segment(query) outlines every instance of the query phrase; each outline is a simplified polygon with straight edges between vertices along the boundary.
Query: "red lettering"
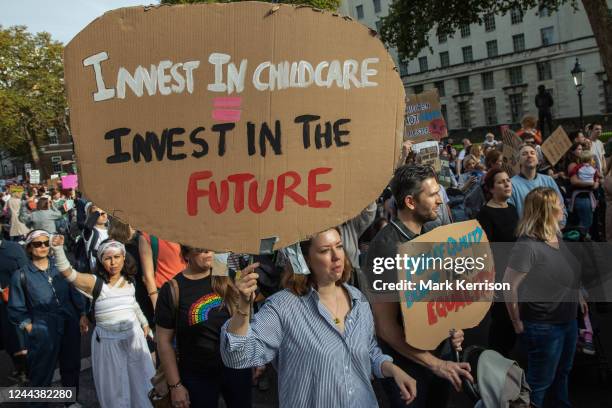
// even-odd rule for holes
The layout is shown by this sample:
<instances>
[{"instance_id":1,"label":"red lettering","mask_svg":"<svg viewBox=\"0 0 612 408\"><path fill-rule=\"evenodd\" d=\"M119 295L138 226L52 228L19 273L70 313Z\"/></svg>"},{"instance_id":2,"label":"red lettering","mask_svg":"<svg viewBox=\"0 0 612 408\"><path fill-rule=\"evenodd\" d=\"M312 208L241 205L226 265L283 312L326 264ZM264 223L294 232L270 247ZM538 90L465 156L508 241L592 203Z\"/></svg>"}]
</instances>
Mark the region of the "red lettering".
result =
<instances>
[{"instance_id":1,"label":"red lettering","mask_svg":"<svg viewBox=\"0 0 612 408\"><path fill-rule=\"evenodd\" d=\"M210 191L209 200L210 206L213 211L218 214L226 211L228 205L229 199L229 184L227 180L221 180L221 193L219 198L217 192L217 187L214 181L210 183Z\"/></svg>"},{"instance_id":2,"label":"red lettering","mask_svg":"<svg viewBox=\"0 0 612 408\"><path fill-rule=\"evenodd\" d=\"M236 213L240 213L244 208L245 204L244 195L244 183L256 177L252 174L248 173L239 173L241 174L230 175L228 178L229 182L235 183L234 208Z\"/></svg>"},{"instance_id":3,"label":"red lettering","mask_svg":"<svg viewBox=\"0 0 612 408\"><path fill-rule=\"evenodd\" d=\"M188 182L187 197L187 211L189 216L194 216L198 214L198 198L206 196L209 194L208 190L204 190L198 189L197 185L198 181L207 179L212 177L212 172L208 171L203 171L199 172L195 172L191 174Z\"/></svg>"},{"instance_id":4,"label":"red lettering","mask_svg":"<svg viewBox=\"0 0 612 408\"><path fill-rule=\"evenodd\" d=\"M427 304L427 308L428 322L429 326L437 323L437 318L434 309L434 302L430 300Z\"/></svg>"},{"instance_id":5,"label":"red lettering","mask_svg":"<svg viewBox=\"0 0 612 408\"><path fill-rule=\"evenodd\" d=\"M307 205L308 201L294 190L301 182L301 177L297 172L293 171L289 171L284 173L283 173L278 177L277 186L277 190L275 206L275 211L281 211L284 207L284 200L285 196L286 196L292 199L298 204L302 206ZM291 185L287 187L286 184L286 179L289 177L293 178L293 181Z\"/></svg>"},{"instance_id":6,"label":"red lettering","mask_svg":"<svg viewBox=\"0 0 612 408\"><path fill-rule=\"evenodd\" d=\"M317 184L317 175L322 174L326 174L331 172L332 168L315 168L310 171L308 175L308 206L312 208L329 208L331 205L331 201L327 200L319 201L317 199L317 193L327 191L331 189L331 184Z\"/></svg>"},{"instance_id":7,"label":"red lettering","mask_svg":"<svg viewBox=\"0 0 612 408\"><path fill-rule=\"evenodd\" d=\"M445 306L443 302L436 302L436 314L441 317L445 317L447 316L447 312Z\"/></svg>"},{"instance_id":8,"label":"red lettering","mask_svg":"<svg viewBox=\"0 0 612 408\"><path fill-rule=\"evenodd\" d=\"M274 189L274 180L268 180L266 183L266 189L263 201L261 205L258 204L258 181L251 181L249 188L249 209L253 212L257 214L264 212L268 207L271 201L273 195Z\"/></svg>"}]
</instances>

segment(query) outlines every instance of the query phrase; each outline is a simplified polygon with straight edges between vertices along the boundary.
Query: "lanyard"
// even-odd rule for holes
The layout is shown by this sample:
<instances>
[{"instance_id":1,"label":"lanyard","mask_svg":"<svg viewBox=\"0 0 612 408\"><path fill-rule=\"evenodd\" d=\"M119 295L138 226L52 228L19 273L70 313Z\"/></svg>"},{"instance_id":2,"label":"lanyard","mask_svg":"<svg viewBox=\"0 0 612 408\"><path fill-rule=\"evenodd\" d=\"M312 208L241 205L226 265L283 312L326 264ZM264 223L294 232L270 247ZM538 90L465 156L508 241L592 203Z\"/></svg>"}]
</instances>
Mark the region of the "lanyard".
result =
<instances>
[{"instance_id":1,"label":"lanyard","mask_svg":"<svg viewBox=\"0 0 612 408\"><path fill-rule=\"evenodd\" d=\"M48 278L46 279L49 285L50 286L56 301L57 305L60 306L61 304L57 295L55 288L53 284L53 279L51 275L49 273L49 268L41 272Z\"/></svg>"}]
</instances>

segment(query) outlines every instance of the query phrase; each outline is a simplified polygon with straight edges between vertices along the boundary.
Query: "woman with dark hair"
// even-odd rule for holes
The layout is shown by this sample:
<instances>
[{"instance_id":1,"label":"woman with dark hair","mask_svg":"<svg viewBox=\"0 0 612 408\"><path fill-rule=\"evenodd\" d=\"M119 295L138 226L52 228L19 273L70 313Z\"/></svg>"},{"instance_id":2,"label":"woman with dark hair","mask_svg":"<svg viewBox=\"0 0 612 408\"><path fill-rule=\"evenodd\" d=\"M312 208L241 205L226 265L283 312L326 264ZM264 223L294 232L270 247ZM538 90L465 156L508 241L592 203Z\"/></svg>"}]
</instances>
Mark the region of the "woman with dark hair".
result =
<instances>
[{"instance_id":1,"label":"woman with dark hair","mask_svg":"<svg viewBox=\"0 0 612 408\"><path fill-rule=\"evenodd\" d=\"M47 197L41 197L36 204L36 210L32 212L28 211L27 206L23 205L21 207L19 218L24 224L33 229L44 230L52 234L57 232L56 225L56 221L62 218L61 212L55 208Z\"/></svg>"},{"instance_id":2,"label":"woman with dark hair","mask_svg":"<svg viewBox=\"0 0 612 408\"><path fill-rule=\"evenodd\" d=\"M52 382L53 374L59 361L62 387L76 387L78 392L80 365L80 348L81 332L87 332L88 323L85 314L85 303L83 297L60 276L60 265L58 259L50 257L50 234L43 230L33 230L26 237L26 252L30 262L24 267L12 274L8 310L11 322L26 332L26 343L30 385L34 387L49 387Z\"/></svg>"},{"instance_id":3,"label":"woman with dark hair","mask_svg":"<svg viewBox=\"0 0 612 408\"><path fill-rule=\"evenodd\" d=\"M564 218L563 205L556 190L546 187L534 188L526 197L523 216L517 228L517 242L512 251L503 281L511 284L511 290L505 292L506 305L516 333L520 335L527 348L528 358L527 381L531 388L531 403L537 407L542 407L547 393L551 394L551 407L571 407L568 392L568 382L577 342L577 312L579 299L584 315L589 311L587 305L580 297L580 263L561 239L560 223Z\"/></svg>"},{"instance_id":4,"label":"woman with dark hair","mask_svg":"<svg viewBox=\"0 0 612 408\"><path fill-rule=\"evenodd\" d=\"M512 184L511 179L505 171L495 167L487 173L484 179L484 189L487 201L480 211L477 218L487 236L489 242L496 243L492 246L495 263L496 275L496 282L501 282L508 260L508 255L511 249L509 244L502 244L516 241L515 231L518 224L518 214L516 208L507 202L512 193ZM489 329L489 347L508 357L514 346L516 338L511 321L509 317L504 303L497 301L491 307L491 325Z\"/></svg>"},{"instance_id":5,"label":"woman with dark hair","mask_svg":"<svg viewBox=\"0 0 612 408\"><path fill-rule=\"evenodd\" d=\"M155 371L146 340L149 329L148 323L135 299L133 277L135 273L133 261L126 253L124 245L117 241L108 239L100 243L97 253L96 274L80 273L73 269L66 257L63 248L64 236L55 236L52 243L57 259L57 266L64 278L92 301L96 324L92 338L91 347L92 369L98 400L103 408L110 407L151 407L147 392L153 387L150 380L154 375Z\"/></svg>"},{"instance_id":6,"label":"woman with dark hair","mask_svg":"<svg viewBox=\"0 0 612 408\"><path fill-rule=\"evenodd\" d=\"M236 285L240 293L238 304L230 320L223 326L221 338L221 352L224 363L233 368L247 368L274 362L278 373L280 407L365 407L378 406L370 380L373 375L379 378L392 377L399 388L403 400L407 403L415 399L416 381L393 363L391 357L383 354L376 341L373 318L369 303L360 291L346 283L350 279L351 270L337 229L330 229L313 236L290 253L284 284L286 289L270 297L250 322L250 303L257 287L257 275L254 271L256 263L242 271Z\"/></svg>"},{"instance_id":7,"label":"woman with dark hair","mask_svg":"<svg viewBox=\"0 0 612 408\"><path fill-rule=\"evenodd\" d=\"M160 290L155 311L157 336L157 350L171 394L173 407L217 407L220 393L228 408L251 407L251 369L238 370L226 367L222 361L220 351L221 327L236 309L238 293L230 279L224 271L213 269L215 253L211 251L181 245L181 254L187 263L187 268L165 283ZM176 351L172 344L176 335Z\"/></svg>"}]
</instances>

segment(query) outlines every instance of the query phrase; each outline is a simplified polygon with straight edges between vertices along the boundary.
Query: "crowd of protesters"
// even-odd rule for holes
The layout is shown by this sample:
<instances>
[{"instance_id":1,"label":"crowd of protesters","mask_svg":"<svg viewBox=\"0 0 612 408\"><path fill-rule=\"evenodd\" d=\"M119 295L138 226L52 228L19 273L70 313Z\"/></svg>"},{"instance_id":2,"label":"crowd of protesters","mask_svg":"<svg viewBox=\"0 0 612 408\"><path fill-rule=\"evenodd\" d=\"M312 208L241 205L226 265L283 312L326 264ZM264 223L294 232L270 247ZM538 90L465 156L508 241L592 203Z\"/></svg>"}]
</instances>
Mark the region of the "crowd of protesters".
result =
<instances>
[{"instance_id":1,"label":"crowd of protesters","mask_svg":"<svg viewBox=\"0 0 612 408\"><path fill-rule=\"evenodd\" d=\"M34 386L50 386L58 364L62 386L78 387L79 381L81 336L91 335L92 370L98 399L102 407L151 407L152 379L158 370L162 371L173 407L214 407L221 396L229 408L252 406L251 384L259 382L263 391L272 364L277 373L280 407L370 407L378 404L374 389L381 389L389 406L446 407L451 389L461 390L464 381L474 381L469 363L455 361L453 356L463 348L463 331L450 332L448 345L433 352L413 348L404 341L404 327L397 292L379 293L389 299L368 303L375 257L395 257L398 246L440 226L477 218L491 242L517 243L511 252L496 260L497 280L511 282L515 288L532 281L551 289L558 280L572 280L579 266L576 259L557 256L564 247L562 231L572 226L584 240L612 241L612 192L612 144L600 141L602 126L597 123L571 133L572 147L557 164L549 165L540 147L542 140L535 117L525 117L520 132L518 174L510 174L504 161L500 137L490 133L480 142L463 139L460 151L449 141L439 143L440 158L448 162L449 181L444 187L433 169L423 163L410 142L404 142L398 166L385 192L355 219L310 237L294 250L257 257L252 264L244 254L229 254L227 268L235 272L236 279L216 274L216 254L208 249L188 247L132 228L75 192L40 186L8 186L2 193L3 234L0 243L0 283L2 290L0 325L4 346L14 362L13 381ZM579 332L576 314L588 322L588 303L565 288L554 287L556 302L521 302L516 290L492 305L488 346L509 358L518 338L525 340L528 358L527 380L533 405L540 408L547 394L556 401L554 406L569 406L568 378L577 344L584 353L594 353L590 323ZM541 273L553 264L554 274Z\"/></svg>"}]
</instances>

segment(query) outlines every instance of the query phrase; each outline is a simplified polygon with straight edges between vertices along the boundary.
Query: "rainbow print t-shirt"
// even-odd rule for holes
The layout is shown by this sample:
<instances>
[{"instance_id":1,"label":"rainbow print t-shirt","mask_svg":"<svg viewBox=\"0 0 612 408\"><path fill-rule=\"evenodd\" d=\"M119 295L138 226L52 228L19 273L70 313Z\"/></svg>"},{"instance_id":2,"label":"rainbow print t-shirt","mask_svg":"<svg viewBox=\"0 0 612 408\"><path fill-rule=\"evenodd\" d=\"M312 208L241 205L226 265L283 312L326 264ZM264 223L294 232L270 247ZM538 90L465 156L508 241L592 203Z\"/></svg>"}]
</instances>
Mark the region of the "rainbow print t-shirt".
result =
<instances>
[{"instance_id":1,"label":"rainbow print t-shirt","mask_svg":"<svg viewBox=\"0 0 612 408\"><path fill-rule=\"evenodd\" d=\"M222 298L215 293L210 293L201 297L192 304L189 309L188 314L188 325L191 326L199 324L204 322L208 320L210 311L219 307L222 303Z\"/></svg>"}]
</instances>

